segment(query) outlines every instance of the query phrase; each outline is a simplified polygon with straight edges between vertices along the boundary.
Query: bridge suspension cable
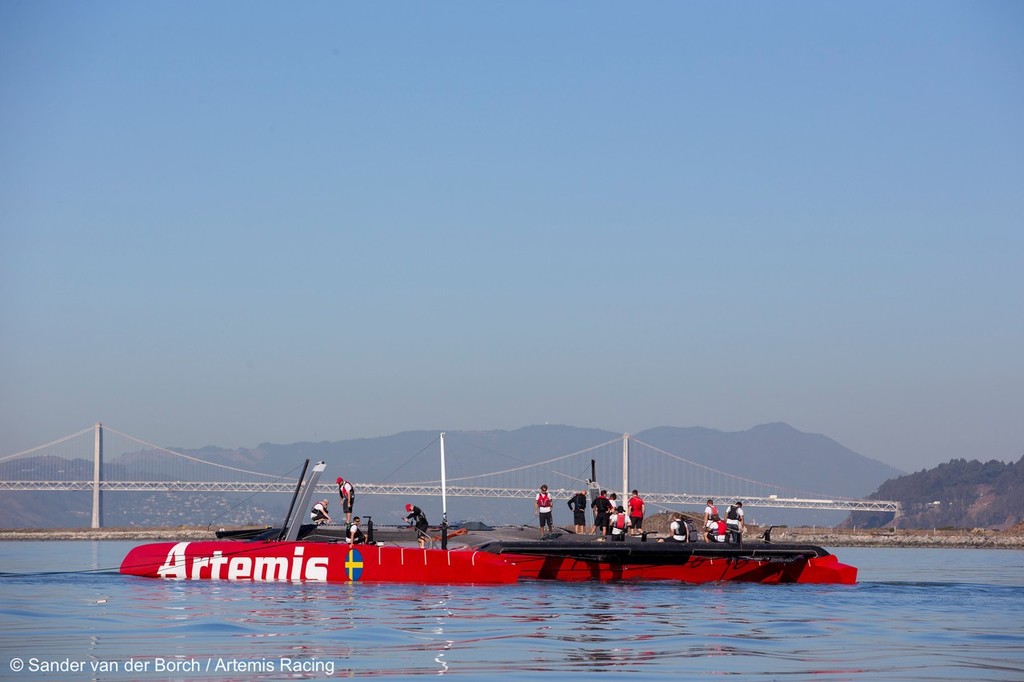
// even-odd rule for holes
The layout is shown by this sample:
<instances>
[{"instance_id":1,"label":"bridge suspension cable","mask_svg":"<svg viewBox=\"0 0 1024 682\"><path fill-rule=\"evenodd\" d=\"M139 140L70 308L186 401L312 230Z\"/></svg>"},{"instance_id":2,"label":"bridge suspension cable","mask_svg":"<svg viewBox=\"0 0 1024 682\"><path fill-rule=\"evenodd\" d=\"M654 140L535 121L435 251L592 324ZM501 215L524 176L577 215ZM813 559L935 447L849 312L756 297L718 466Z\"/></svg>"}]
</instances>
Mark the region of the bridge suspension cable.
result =
<instances>
[{"instance_id":1,"label":"bridge suspension cable","mask_svg":"<svg viewBox=\"0 0 1024 682\"><path fill-rule=\"evenodd\" d=\"M3 462L26 456L44 449L59 445L88 433L92 433L95 427L89 427L78 432L36 447L6 456L0 458L0 462Z\"/></svg>"},{"instance_id":2,"label":"bridge suspension cable","mask_svg":"<svg viewBox=\"0 0 1024 682\"><path fill-rule=\"evenodd\" d=\"M729 480L733 480L758 486L762 488L797 493L802 497L824 497L819 493L782 486L749 478L714 468L672 453L634 438L633 441L669 458L682 462L688 465L720 476ZM723 495L708 495L712 497L727 497L736 495L734 493ZM756 496L745 495L744 498L751 498Z\"/></svg>"},{"instance_id":3,"label":"bridge suspension cable","mask_svg":"<svg viewBox=\"0 0 1024 682\"><path fill-rule=\"evenodd\" d=\"M571 453L555 457L545 461L535 463L525 464L521 466L483 474L453 478L449 477L447 482L454 482L470 480L478 480L485 477L508 475L532 469L536 470L544 468L550 468L550 465L584 454L588 453L609 445L620 442L618 438ZM441 482L439 480L432 480L420 483L429 484L433 484ZM570 478L577 479L567 474L561 474L557 471L552 473Z\"/></svg>"},{"instance_id":4,"label":"bridge suspension cable","mask_svg":"<svg viewBox=\"0 0 1024 682\"><path fill-rule=\"evenodd\" d=\"M272 479L277 479L281 477L274 474L269 474L247 470L231 466L208 461L192 456L181 453L147 442L124 433L108 426L103 426L105 430L110 431L135 442L158 451L166 453L192 462L206 465L220 469L244 474Z\"/></svg>"}]
</instances>

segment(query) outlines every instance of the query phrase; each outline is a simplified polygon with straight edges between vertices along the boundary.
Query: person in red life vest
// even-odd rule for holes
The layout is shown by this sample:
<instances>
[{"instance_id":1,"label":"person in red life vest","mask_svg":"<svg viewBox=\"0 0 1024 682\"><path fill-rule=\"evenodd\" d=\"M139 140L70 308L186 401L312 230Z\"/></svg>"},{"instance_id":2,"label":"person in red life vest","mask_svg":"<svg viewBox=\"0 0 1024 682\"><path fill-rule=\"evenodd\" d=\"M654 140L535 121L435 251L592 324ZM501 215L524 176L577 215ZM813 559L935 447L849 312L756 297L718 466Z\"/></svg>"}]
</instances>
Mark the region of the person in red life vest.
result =
<instances>
[{"instance_id":1,"label":"person in red life vest","mask_svg":"<svg viewBox=\"0 0 1024 682\"><path fill-rule=\"evenodd\" d=\"M716 506L714 504L713 499L708 499L706 509L705 507L702 523L705 532L712 530L712 524L711 522L712 516L716 516L718 513Z\"/></svg>"},{"instance_id":2,"label":"person in red life vest","mask_svg":"<svg viewBox=\"0 0 1024 682\"><path fill-rule=\"evenodd\" d=\"M586 526L585 513L587 505L587 490L582 490L569 499L567 503L574 516L574 531L577 535L586 533Z\"/></svg>"},{"instance_id":3,"label":"person in red life vest","mask_svg":"<svg viewBox=\"0 0 1024 682\"><path fill-rule=\"evenodd\" d=\"M627 533L630 527L630 520L621 504L610 517L609 522L613 541L624 541Z\"/></svg>"},{"instance_id":4,"label":"person in red life vest","mask_svg":"<svg viewBox=\"0 0 1024 682\"><path fill-rule=\"evenodd\" d=\"M429 537L428 532L429 524L427 518L420 508L411 504L406 504L405 508L408 513L406 517L407 522L416 527L418 541L420 548L424 548Z\"/></svg>"},{"instance_id":5,"label":"person in red life vest","mask_svg":"<svg viewBox=\"0 0 1024 682\"><path fill-rule=\"evenodd\" d=\"M310 515L312 522L317 525L321 525L333 522L327 510L328 504L328 499L323 499L315 504L312 509Z\"/></svg>"},{"instance_id":6,"label":"person in red life vest","mask_svg":"<svg viewBox=\"0 0 1024 682\"><path fill-rule=\"evenodd\" d=\"M549 533L553 531L552 506L552 500L549 494L547 485L541 485L540 491L535 500L535 513L538 517L541 537L545 536L545 524Z\"/></svg>"},{"instance_id":7,"label":"person in red life vest","mask_svg":"<svg viewBox=\"0 0 1024 682\"><path fill-rule=\"evenodd\" d=\"M612 507L610 502L606 496L607 490L601 490L599 495L591 504L595 519L593 532L596 534L607 535L608 531L609 517Z\"/></svg>"},{"instance_id":8,"label":"person in red life vest","mask_svg":"<svg viewBox=\"0 0 1024 682\"><path fill-rule=\"evenodd\" d=\"M645 504L643 500L639 495L635 488L627 502L631 527L631 535L639 535L642 533L643 521L645 513Z\"/></svg>"},{"instance_id":9,"label":"person in red life vest","mask_svg":"<svg viewBox=\"0 0 1024 682\"><path fill-rule=\"evenodd\" d=\"M354 502L354 488L352 484L341 477L337 477L337 482L339 495L341 499L342 509L346 516L346 524L351 523L352 514Z\"/></svg>"},{"instance_id":10,"label":"person in red life vest","mask_svg":"<svg viewBox=\"0 0 1024 682\"><path fill-rule=\"evenodd\" d=\"M726 522L719 517L717 513L711 516L709 531L707 533L707 538L709 542L715 542L724 543L726 539L727 529Z\"/></svg>"}]
</instances>

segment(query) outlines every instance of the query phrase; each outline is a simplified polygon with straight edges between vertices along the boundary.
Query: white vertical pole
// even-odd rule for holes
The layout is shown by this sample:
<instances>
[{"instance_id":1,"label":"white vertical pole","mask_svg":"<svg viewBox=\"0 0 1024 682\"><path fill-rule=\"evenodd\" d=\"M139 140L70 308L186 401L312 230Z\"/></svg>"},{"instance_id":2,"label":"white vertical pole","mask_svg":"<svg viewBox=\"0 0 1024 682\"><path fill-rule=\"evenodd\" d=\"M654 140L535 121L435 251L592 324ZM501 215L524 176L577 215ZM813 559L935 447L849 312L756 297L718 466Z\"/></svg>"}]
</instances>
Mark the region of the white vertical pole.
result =
<instances>
[{"instance_id":1,"label":"white vertical pole","mask_svg":"<svg viewBox=\"0 0 1024 682\"><path fill-rule=\"evenodd\" d=\"M445 434L442 432L440 436L441 464L442 509L442 523L441 527L442 533L442 549L447 550L447 527L446 486L446 466L445 461L444 438Z\"/></svg>"},{"instance_id":2,"label":"white vertical pole","mask_svg":"<svg viewBox=\"0 0 1024 682\"><path fill-rule=\"evenodd\" d=\"M446 524L446 518L447 514L446 509L446 469L445 458L444 439L445 433L441 432L440 437L441 469L442 506L442 523Z\"/></svg>"},{"instance_id":3,"label":"white vertical pole","mask_svg":"<svg viewBox=\"0 0 1024 682\"><path fill-rule=\"evenodd\" d=\"M623 483L622 494L622 503L624 507L630 493L629 482L629 433L623 435L623 462L622 479Z\"/></svg>"},{"instance_id":4,"label":"white vertical pole","mask_svg":"<svg viewBox=\"0 0 1024 682\"><path fill-rule=\"evenodd\" d=\"M102 453L102 425L98 421L95 425L94 448L94 466L93 489L92 512L92 528L97 529L101 527L101 493L100 488Z\"/></svg>"}]
</instances>

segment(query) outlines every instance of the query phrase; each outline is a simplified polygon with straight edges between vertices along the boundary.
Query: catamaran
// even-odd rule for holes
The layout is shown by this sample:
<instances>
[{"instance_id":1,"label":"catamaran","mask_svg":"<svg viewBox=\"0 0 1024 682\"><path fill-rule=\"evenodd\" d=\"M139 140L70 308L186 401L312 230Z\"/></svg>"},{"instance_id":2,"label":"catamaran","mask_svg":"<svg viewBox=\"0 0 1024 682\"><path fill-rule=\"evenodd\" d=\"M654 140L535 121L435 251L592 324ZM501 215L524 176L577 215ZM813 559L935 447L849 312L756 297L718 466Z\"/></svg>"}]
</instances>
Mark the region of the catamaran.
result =
<instances>
[{"instance_id":1,"label":"catamaran","mask_svg":"<svg viewBox=\"0 0 1024 682\"><path fill-rule=\"evenodd\" d=\"M218 531L216 540L151 543L132 548L119 569L126 575L183 580L374 582L465 584L512 583L522 580L595 581L673 581L689 583L732 581L767 583L855 584L858 570L816 545L763 542L728 544L696 542L679 543L640 536L621 542L606 542L604 537L556 531L538 540L535 529L468 527L459 528L457 536L449 537L445 488L444 442L442 433L442 517L440 547L417 547L397 533L369 530L366 544L349 543L346 528L301 523L299 510L307 509L326 464L320 461L310 471L307 459L282 526L238 531Z\"/></svg>"}]
</instances>

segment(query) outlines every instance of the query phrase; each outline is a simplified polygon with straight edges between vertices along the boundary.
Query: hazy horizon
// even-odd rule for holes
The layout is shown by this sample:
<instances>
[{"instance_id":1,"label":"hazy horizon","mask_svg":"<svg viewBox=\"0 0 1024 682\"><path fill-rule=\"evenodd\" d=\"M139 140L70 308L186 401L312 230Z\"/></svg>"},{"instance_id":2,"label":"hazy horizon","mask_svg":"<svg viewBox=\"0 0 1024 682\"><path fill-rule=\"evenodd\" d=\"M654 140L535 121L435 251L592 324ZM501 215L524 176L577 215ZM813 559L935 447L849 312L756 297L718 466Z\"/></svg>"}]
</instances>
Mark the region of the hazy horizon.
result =
<instances>
[{"instance_id":1,"label":"hazy horizon","mask_svg":"<svg viewBox=\"0 0 1024 682\"><path fill-rule=\"evenodd\" d=\"M365 438L416 430L509 430L547 422L631 433L666 425L736 431L779 420L909 473L957 458L1016 462L1024 452L1024 78L1024 5L1013 2L864 2L715 5L657 2L634 6L605 2L398 5L56 2L0 2L0 377L0 456L33 448L101 421L150 443L189 448Z\"/></svg>"}]
</instances>

